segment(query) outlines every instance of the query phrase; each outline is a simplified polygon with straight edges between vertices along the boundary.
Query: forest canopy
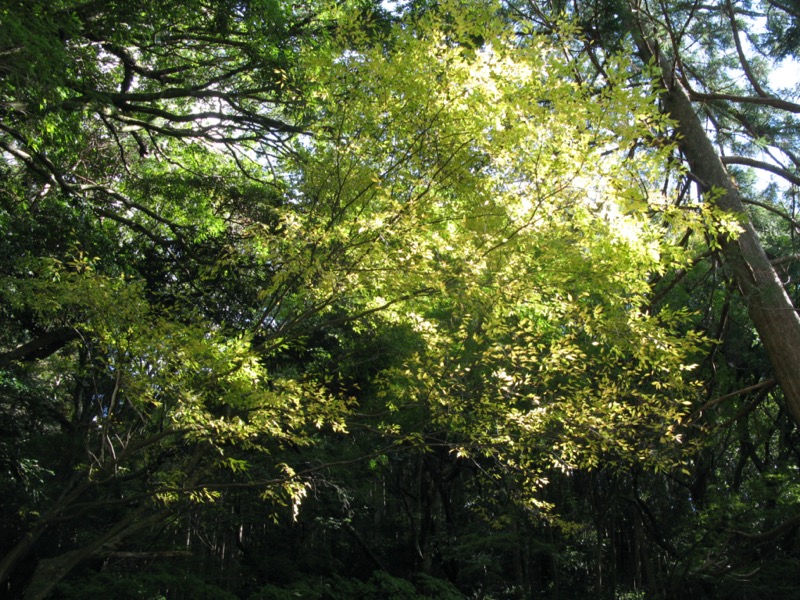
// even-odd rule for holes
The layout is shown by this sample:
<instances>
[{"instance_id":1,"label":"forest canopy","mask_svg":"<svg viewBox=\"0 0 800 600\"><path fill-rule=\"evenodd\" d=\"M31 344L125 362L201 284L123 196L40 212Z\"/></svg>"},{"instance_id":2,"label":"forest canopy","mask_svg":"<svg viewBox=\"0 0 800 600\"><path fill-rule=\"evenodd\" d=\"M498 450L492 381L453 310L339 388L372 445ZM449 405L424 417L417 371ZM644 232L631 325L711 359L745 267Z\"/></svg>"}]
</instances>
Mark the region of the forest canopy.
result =
<instances>
[{"instance_id":1,"label":"forest canopy","mask_svg":"<svg viewBox=\"0 0 800 600\"><path fill-rule=\"evenodd\" d=\"M368 2L34 0L0 3L0 506L0 588L8 598L403 598L789 598L797 585L800 514L800 325L796 305L797 88L771 79L770 72L796 56L798 7L773 2L665 3Z\"/></svg>"}]
</instances>

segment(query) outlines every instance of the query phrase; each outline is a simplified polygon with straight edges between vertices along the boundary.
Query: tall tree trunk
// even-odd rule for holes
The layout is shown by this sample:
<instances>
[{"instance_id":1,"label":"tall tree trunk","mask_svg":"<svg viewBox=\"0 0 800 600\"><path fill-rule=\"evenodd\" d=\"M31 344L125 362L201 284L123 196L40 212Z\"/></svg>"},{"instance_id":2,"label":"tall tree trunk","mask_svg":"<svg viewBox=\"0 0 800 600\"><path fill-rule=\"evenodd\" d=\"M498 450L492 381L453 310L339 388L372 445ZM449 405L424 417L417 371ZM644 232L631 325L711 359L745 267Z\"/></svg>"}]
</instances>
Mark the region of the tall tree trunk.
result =
<instances>
[{"instance_id":1,"label":"tall tree trunk","mask_svg":"<svg viewBox=\"0 0 800 600\"><path fill-rule=\"evenodd\" d=\"M743 230L736 238L723 237L719 241L723 258L732 271L738 287L746 302L749 315L768 354L775 376L783 391L786 404L796 423L800 426L800 318L775 269L764 252L756 232L746 212L737 187L730 177L694 108L687 92L675 73L675 61L660 51L654 42L644 39L639 42L640 57L648 63L654 56L660 65L665 90L662 95L664 109L676 123L680 135L678 143L686 157L692 173L700 183L705 198L719 208L736 215Z\"/></svg>"}]
</instances>

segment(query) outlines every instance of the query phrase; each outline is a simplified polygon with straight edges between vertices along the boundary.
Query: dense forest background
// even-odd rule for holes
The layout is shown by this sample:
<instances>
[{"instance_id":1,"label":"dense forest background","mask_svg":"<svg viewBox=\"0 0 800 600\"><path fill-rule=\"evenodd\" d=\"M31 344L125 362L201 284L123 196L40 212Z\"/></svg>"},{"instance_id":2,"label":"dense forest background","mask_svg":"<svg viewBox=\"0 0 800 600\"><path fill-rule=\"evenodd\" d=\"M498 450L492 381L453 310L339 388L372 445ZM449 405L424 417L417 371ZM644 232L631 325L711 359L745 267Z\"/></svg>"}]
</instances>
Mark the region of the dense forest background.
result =
<instances>
[{"instance_id":1,"label":"dense forest background","mask_svg":"<svg viewBox=\"0 0 800 600\"><path fill-rule=\"evenodd\" d=\"M0 16L0 596L11 599L364 599L797 598L800 591L800 343L797 190L800 183L800 88L792 72L800 45L800 4L795 0L414 1L326 0L1 0Z\"/></svg>"}]
</instances>

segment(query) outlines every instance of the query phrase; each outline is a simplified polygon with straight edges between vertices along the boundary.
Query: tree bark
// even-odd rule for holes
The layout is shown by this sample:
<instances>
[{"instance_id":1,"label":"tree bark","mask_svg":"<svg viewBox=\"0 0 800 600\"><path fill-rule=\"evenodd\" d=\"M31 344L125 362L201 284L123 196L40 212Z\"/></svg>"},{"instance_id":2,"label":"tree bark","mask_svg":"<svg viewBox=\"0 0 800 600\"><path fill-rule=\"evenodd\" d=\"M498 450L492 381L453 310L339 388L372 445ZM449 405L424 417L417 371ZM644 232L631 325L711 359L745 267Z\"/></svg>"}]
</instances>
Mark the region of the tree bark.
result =
<instances>
[{"instance_id":1,"label":"tree bark","mask_svg":"<svg viewBox=\"0 0 800 600\"><path fill-rule=\"evenodd\" d=\"M723 258L731 270L747 306L749 315L764 345L776 378L784 394L786 405L796 424L800 425L800 318L777 273L762 247L757 234L747 214L738 190L704 128L681 81L676 77L674 60L659 51L656 43L645 41L639 43L640 56L646 63L655 57L660 67L665 90L662 95L664 111L675 121L679 135L678 143L686 158L692 173L700 183L705 198L719 208L736 216L743 230L736 238L723 236L719 241Z\"/></svg>"}]
</instances>

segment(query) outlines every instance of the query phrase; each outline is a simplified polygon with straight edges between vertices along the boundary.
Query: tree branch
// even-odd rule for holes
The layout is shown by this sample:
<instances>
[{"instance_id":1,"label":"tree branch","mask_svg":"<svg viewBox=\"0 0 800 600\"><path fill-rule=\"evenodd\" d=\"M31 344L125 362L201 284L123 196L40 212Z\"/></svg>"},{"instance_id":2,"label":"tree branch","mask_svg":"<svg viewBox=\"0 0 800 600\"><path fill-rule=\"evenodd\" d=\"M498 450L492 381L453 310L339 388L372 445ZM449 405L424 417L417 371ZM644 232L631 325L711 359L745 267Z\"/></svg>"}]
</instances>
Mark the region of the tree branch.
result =
<instances>
[{"instance_id":1,"label":"tree branch","mask_svg":"<svg viewBox=\"0 0 800 600\"><path fill-rule=\"evenodd\" d=\"M693 90L686 76L681 76L682 82L686 87L689 96L692 101L709 101L724 100L739 103L766 106L794 113L800 113L800 104L798 104L773 97L763 97L743 96L734 94L716 93L704 93Z\"/></svg>"},{"instance_id":2,"label":"tree branch","mask_svg":"<svg viewBox=\"0 0 800 600\"><path fill-rule=\"evenodd\" d=\"M753 200L742 198L741 200L744 204L757 206L781 217L789 222L795 229L800 230L800 224L789 215L788 214L773 206L765 203Z\"/></svg>"},{"instance_id":3,"label":"tree branch","mask_svg":"<svg viewBox=\"0 0 800 600\"><path fill-rule=\"evenodd\" d=\"M766 387L770 388L774 387L777 383L775 379L768 379L747 387L735 391L708 401L690 415L690 419L700 415L702 412L707 410L726 400L758 390Z\"/></svg>"},{"instance_id":4,"label":"tree branch","mask_svg":"<svg viewBox=\"0 0 800 600\"><path fill-rule=\"evenodd\" d=\"M4 367L15 361L19 361L28 362L48 357L62 348L68 343L73 340L81 337L79 330L72 328L63 328L50 332L46 333L10 351L0 354L0 367Z\"/></svg>"},{"instance_id":5,"label":"tree branch","mask_svg":"<svg viewBox=\"0 0 800 600\"><path fill-rule=\"evenodd\" d=\"M721 156L722 163L726 165L735 164L748 166L770 172L783 178L795 185L800 185L800 177L786 169L776 165L748 157L740 156Z\"/></svg>"},{"instance_id":6,"label":"tree branch","mask_svg":"<svg viewBox=\"0 0 800 600\"><path fill-rule=\"evenodd\" d=\"M765 532L759 533L750 533L737 530L729 530L733 533L744 538L748 541L757 543L770 541L793 528L800 526L800 515L796 515L773 528Z\"/></svg>"},{"instance_id":7,"label":"tree branch","mask_svg":"<svg viewBox=\"0 0 800 600\"><path fill-rule=\"evenodd\" d=\"M736 21L736 17L734 9L730 0L726 0L726 6L732 30L733 38L741 66L748 80L757 94L763 98L771 98L771 96L764 91L755 77L744 53L739 36L739 30Z\"/></svg>"}]
</instances>

